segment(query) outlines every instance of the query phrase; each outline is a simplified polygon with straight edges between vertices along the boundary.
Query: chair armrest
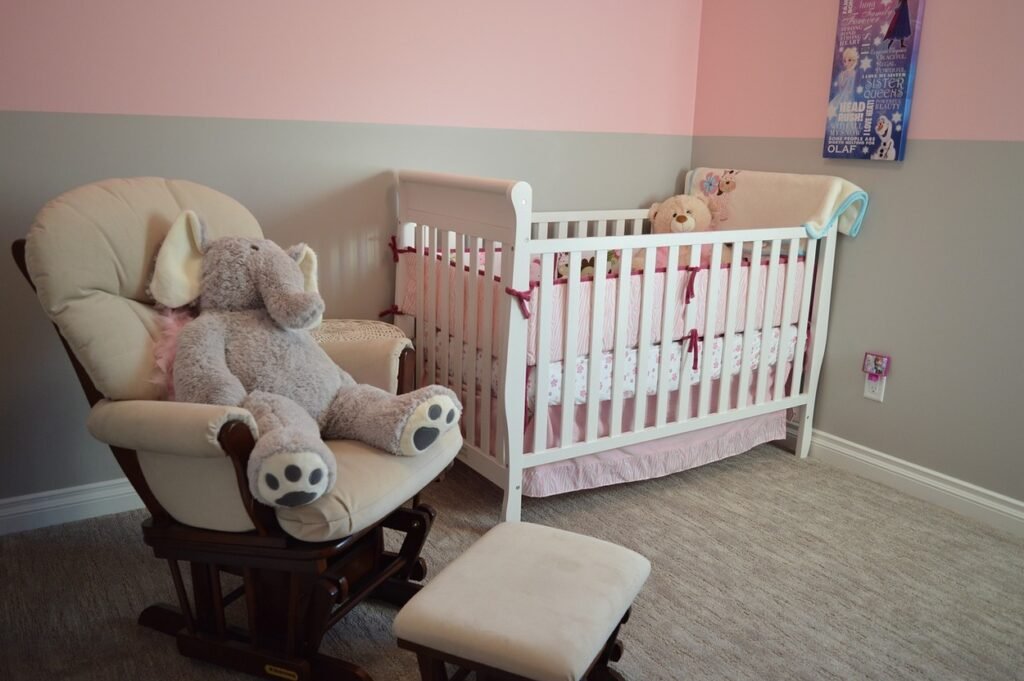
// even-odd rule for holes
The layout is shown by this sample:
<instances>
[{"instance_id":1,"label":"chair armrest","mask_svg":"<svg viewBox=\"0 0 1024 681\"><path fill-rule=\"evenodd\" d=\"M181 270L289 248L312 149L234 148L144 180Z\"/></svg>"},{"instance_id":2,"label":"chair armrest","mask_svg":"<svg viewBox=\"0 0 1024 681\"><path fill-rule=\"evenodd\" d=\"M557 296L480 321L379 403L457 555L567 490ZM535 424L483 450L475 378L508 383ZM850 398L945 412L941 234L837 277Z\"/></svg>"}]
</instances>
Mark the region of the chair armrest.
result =
<instances>
[{"instance_id":1,"label":"chair armrest","mask_svg":"<svg viewBox=\"0 0 1024 681\"><path fill-rule=\"evenodd\" d=\"M398 375L401 355L413 345L396 327L380 322L351 322L340 320L325 320L323 326L313 332L314 337L334 362L350 374L357 382L376 386L393 394L398 390Z\"/></svg>"},{"instance_id":2,"label":"chair armrest","mask_svg":"<svg viewBox=\"0 0 1024 681\"><path fill-rule=\"evenodd\" d=\"M242 422L256 439L258 432L255 420L246 409L216 405L144 400L127 400L119 401L101 400L92 409L87 422L90 433L100 441L121 448L193 457L223 457L225 453L218 440L222 427L233 421Z\"/></svg>"}]
</instances>

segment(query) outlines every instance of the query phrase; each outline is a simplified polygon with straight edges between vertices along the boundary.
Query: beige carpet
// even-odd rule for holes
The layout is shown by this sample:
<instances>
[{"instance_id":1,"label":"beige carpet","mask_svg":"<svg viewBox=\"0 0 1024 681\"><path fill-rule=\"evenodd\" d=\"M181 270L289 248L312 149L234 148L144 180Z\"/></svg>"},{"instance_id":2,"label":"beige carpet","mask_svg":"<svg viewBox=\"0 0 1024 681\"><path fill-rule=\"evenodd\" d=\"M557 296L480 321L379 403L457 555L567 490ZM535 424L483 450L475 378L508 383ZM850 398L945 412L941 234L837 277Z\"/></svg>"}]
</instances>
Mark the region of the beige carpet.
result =
<instances>
[{"instance_id":1,"label":"beige carpet","mask_svg":"<svg viewBox=\"0 0 1024 681\"><path fill-rule=\"evenodd\" d=\"M629 546L651 558L654 570L623 633L627 653L618 666L632 681L766 679L1024 679L1024 543L900 493L813 462L803 462L766 445L746 455L667 478L540 500L525 500L524 519L590 534ZM172 639L136 626L133 619L148 602L174 600L166 566L152 557L140 538L141 512L133 512L0 538L0 679L213 680L250 678L177 656ZM434 571L463 551L495 521L501 501L497 490L461 466L425 496L440 512L425 555ZM378 681L412 681L418 678L413 657L393 646L390 607L365 606L330 633L324 650L364 665Z\"/></svg>"}]
</instances>

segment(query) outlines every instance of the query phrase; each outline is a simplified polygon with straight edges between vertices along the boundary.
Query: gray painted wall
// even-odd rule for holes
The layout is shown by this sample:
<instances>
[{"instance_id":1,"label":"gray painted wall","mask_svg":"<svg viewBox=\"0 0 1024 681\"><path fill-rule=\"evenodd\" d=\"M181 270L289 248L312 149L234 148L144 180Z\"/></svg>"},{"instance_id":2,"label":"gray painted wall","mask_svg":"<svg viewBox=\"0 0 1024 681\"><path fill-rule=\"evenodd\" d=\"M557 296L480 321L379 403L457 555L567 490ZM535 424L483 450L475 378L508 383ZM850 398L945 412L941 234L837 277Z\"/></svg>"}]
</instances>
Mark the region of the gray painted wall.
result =
<instances>
[{"instance_id":1,"label":"gray painted wall","mask_svg":"<svg viewBox=\"0 0 1024 681\"><path fill-rule=\"evenodd\" d=\"M1024 354L1020 350L1024 329L1021 295L1024 290L1024 228L1021 207L1024 142L911 141L904 163L822 160L820 140L717 137L694 138L693 165L832 174L845 177L869 191L871 203L860 237L839 243L830 330L815 424L821 430L1018 499L1024 499L1024 447L1021 443L1021 408L1024 404ZM863 399L862 353L873 350L892 354L893 361L883 404Z\"/></svg>"},{"instance_id":2,"label":"gray painted wall","mask_svg":"<svg viewBox=\"0 0 1024 681\"><path fill-rule=\"evenodd\" d=\"M237 198L257 216L269 236L284 243L306 241L320 254L322 287L330 317L373 318L392 301L393 265L385 245L394 221L391 171L402 167L522 179L531 182L538 210L643 207L681 187L681 173L690 163L691 139L681 136L537 132L301 122L0 112L0 227L4 244L24 236L41 204L61 192L81 184L108 177L150 175L185 178L207 184ZM7 324L0 340L0 498L121 477L108 450L91 439L84 428L87 405L54 332L9 257L0 257L0 314Z\"/></svg>"}]
</instances>

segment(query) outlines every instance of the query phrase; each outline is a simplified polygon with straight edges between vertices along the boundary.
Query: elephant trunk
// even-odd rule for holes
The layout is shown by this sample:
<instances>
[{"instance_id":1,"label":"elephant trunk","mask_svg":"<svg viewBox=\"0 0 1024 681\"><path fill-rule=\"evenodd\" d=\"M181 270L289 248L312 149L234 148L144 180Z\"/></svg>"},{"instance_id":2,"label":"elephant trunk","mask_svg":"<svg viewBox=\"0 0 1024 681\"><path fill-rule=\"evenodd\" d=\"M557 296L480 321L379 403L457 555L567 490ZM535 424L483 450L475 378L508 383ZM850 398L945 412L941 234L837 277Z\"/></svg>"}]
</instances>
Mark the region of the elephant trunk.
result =
<instances>
[{"instance_id":1,"label":"elephant trunk","mask_svg":"<svg viewBox=\"0 0 1024 681\"><path fill-rule=\"evenodd\" d=\"M323 299L316 290L306 290L302 273L295 261L282 251L272 254L273 266L266 264L260 269L259 284L260 293L267 311L277 324L286 329L312 329L321 323L325 307Z\"/></svg>"}]
</instances>

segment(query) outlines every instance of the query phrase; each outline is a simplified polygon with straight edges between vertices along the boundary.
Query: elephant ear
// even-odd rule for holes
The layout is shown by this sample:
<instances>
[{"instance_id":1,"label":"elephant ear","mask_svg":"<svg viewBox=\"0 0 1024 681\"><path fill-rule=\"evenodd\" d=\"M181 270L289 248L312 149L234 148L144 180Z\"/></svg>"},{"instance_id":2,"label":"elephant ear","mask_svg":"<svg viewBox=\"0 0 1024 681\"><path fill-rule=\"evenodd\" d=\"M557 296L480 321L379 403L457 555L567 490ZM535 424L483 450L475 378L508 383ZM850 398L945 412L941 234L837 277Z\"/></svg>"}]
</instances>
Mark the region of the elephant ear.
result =
<instances>
[{"instance_id":1,"label":"elephant ear","mask_svg":"<svg viewBox=\"0 0 1024 681\"><path fill-rule=\"evenodd\" d=\"M304 283L304 288L306 292L318 293L318 263L316 254L309 246L304 243L300 243L290 247L287 250L288 255L294 259L298 264L303 275Z\"/></svg>"},{"instance_id":2,"label":"elephant ear","mask_svg":"<svg viewBox=\"0 0 1024 681\"><path fill-rule=\"evenodd\" d=\"M205 238L203 226L195 211L187 210L179 215L168 232L158 252L150 291L155 300L166 307L173 308L181 307L194 301L199 297L202 271L202 255Z\"/></svg>"}]
</instances>

